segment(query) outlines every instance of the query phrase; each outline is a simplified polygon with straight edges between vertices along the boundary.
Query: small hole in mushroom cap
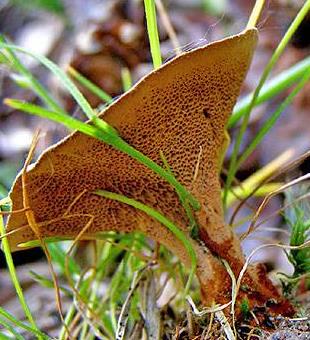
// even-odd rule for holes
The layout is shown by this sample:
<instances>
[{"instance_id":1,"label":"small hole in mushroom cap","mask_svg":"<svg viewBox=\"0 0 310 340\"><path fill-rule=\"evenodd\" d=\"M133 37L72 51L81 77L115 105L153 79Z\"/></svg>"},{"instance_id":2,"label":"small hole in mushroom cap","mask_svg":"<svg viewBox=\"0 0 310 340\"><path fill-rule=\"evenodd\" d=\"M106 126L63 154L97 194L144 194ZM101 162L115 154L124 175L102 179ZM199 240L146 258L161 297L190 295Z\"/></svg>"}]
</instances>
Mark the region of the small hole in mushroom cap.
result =
<instances>
[{"instance_id":1,"label":"small hole in mushroom cap","mask_svg":"<svg viewBox=\"0 0 310 340\"><path fill-rule=\"evenodd\" d=\"M209 112L205 107L203 110L203 113L206 118L210 118L210 116Z\"/></svg>"}]
</instances>

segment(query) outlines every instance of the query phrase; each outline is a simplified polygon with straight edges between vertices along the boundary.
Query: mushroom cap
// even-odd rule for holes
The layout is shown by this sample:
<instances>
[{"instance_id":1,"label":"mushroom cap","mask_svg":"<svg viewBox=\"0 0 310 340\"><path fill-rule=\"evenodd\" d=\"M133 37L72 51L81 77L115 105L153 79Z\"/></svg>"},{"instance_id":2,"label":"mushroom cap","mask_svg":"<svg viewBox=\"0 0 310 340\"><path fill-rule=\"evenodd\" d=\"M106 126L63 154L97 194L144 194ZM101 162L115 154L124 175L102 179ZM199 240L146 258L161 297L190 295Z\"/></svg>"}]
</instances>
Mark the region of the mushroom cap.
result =
<instances>
[{"instance_id":1,"label":"mushroom cap","mask_svg":"<svg viewBox=\"0 0 310 340\"><path fill-rule=\"evenodd\" d=\"M248 29L239 34L181 54L140 80L136 85L107 108L99 117L117 129L123 139L157 163L163 166L160 154L162 152L175 176L210 212L215 212L218 220L223 222L219 176L219 165L224 142L225 125L239 95L241 86L251 61L257 38L257 29ZM143 213L122 203L104 198L93 193L96 189L107 190L133 198L159 211L172 221L187 234L188 221L177 194L172 186L145 166L129 156L98 140L75 131L60 142L46 150L26 173L26 189L29 201L29 207L33 212L39 233L42 238L55 237L75 238L90 220L92 221L81 238L87 239L100 232L112 230L120 232L142 231L148 236L165 245L181 257L186 258L186 252L169 230ZM18 245L37 238L28 224L24 211L10 214L7 225L7 232L19 229L7 237L12 251L20 249ZM20 173L17 177L10 193L13 211L23 209L23 190ZM209 228L204 225L200 228Z\"/></svg>"}]
</instances>

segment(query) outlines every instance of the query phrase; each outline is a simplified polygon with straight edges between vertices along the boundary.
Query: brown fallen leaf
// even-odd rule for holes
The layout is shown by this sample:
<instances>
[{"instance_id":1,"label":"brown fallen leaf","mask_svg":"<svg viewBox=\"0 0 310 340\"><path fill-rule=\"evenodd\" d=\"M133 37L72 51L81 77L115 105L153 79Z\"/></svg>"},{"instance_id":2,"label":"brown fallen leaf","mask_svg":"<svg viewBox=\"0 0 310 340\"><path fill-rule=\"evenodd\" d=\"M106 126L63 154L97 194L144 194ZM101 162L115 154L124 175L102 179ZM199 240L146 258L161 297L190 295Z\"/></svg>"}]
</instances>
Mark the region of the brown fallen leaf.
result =
<instances>
[{"instance_id":1,"label":"brown fallen leaf","mask_svg":"<svg viewBox=\"0 0 310 340\"><path fill-rule=\"evenodd\" d=\"M147 36L144 25L144 8L138 3L132 3L124 8L121 1L114 1L105 7L105 14L101 20L92 23L88 32L83 27L78 35L74 53L70 62L70 66L97 85L113 97L118 96L122 91L121 71L124 66L132 72L136 66L149 60L149 52ZM92 107L96 107L102 103L102 100L82 86L80 89ZM66 100L66 106L75 108L77 103L69 96Z\"/></svg>"},{"instance_id":2,"label":"brown fallen leaf","mask_svg":"<svg viewBox=\"0 0 310 340\"><path fill-rule=\"evenodd\" d=\"M249 29L239 34L183 54L169 62L143 79L128 92L115 101L100 117L117 129L123 139L162 166L161 151L176 177L200 201L201 209L195 214L199 227L201 240L197 241L190 237L188 219L174 189L164 180L145 166L125 154L98 140L76 132L45 151L34 165L26 174L26 185L29 207L33 212L38 232L42 238L60 236L74 238L87 226L82 239L93 237L96 233L111 230L122 232L142 231L149 237L166 246L186 264L191 264L185 247L168 229L145 214L119 202L95 195L93 191L101 189L124 195L137 200L158 210L177 225L188 237L196 251L198 259L197 275L200 281L203 299L206 305L214 301L222 303L230 299L230 278L217 256L227 260L235 275L238 275L244 263L244 259L239 240L229 226L225 224L222 208L219 175L222 152L225 142L225 126L238 96L258 39L256 29ZM24 211L10 215L6 232L18 231L9 235L10 248L17 251L19 244L35 239L35 233L28 224ZM281 298L262 272L258 278L258 274L248 275L246 280L253 303L263 303L270 298ZM21 176L18 176L10 194L14 211L24 208Z\"/></svg>"}]
</instances>

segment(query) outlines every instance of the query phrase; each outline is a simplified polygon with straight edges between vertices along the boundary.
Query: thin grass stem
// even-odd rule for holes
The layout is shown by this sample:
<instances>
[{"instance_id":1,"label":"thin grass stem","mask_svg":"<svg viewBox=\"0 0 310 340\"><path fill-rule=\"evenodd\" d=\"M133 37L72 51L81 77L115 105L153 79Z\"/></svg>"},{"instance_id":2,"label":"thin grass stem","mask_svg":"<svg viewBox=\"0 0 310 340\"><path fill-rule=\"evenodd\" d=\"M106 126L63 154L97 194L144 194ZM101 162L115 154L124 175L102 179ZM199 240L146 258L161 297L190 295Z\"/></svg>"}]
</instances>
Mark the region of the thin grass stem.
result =
<instances>
[{"instance_id":1,"label":"thin grass stem","mask_svg":"<svg viewBox=\"0 0 310 340\"><path fill-rule=\"evenodd\" d=\"M32 74L22 63L10 48L5 48L5 51L7 59L10 62L14 69L27 79L28 83L31 84L31 88L38 96L44 103L47 107L54 111L66 112L63 109L56 101L48 92L44 87ZM0 43L7 44L5 38L0 34Z\"/></svg>"},{"instance_id":2,"label":"thin grass stem","mask_svg":"<svg viewBox=\"0 0 310 340\"><path fill-rule=\"evenodd\" d=\"M73 319L76 312L76 308L75 307L72 303L65 317L64 324L65 322L66 327L62 326L61 330L60 331L58 339L61 340L65 340L65 339L67 335L67 328L69 328L70 323Z\"/></svg>"},{"instance_id":3,"label":"thin grass stem","mask_svg":"<svg viewBox=\"0 0 310 340\"><path fill-rule=\"evenodd\" d=\"M148 35L149 37L150 47L153 63L154 69L160 67L162 63L162 59L161 55L159 38L157 25L155 4L154 0L144 0L144 4L146 16Z\"/></svg>"},{"instance_id":4,"label":"thin grass stem","mask_svg":"<svg viewBox=\"0 0 310 340\"><path fill-rule=\"evenodd\" d=\"M0 317L0 324L6 328L14 337L14 339L19 340L24 340L24 336L23 338L15 329L13 325L8 322L4 319ZM8 340L12 340L12 338L10 337L8 337L0 332L0 339L3 340L7 339Z\"/></svg>"},{"instance_id":5,"label":"thin grass stem","mask_svg":"<svg viewBox=\"0 0 310 340\"><path fill-rule=\"evenodd\" d=\"M132 79L130 71L127 67L123 67L121 73L122 83L124 92L127 92L132 86Z\"/></svg>"},{"instance_id":6,"label":"thin grass stem","mask_svg":"<svg viewBox=\"0 0 310 340\"><path fill-rule=\"evenodd\" d=\"M227 200L227 207L230 207L237 200L241 200L247 198L253 191L253 187L239 186L241 187L232 188L232 190L228 193ZM283 184L284 183L268 183L257 189L253 195L255 197L261 197L265 196L271 192L276 190L280 188Z\"/></svg>"},{"instance_id":7,"label":"thin grass stem","mask_svg":"<svg viewBox=\"0 0 310 340\"><path fill-rule=\"evenodd\" d=\"M261 14L265 1L266 0L256 0L256 2L254 6L250 16L246 27L247 29L254 28L257 24L257 22Z\"/></svg>"},{"instance_id":8,"label":"thin grass stem","mask_svg":"<svg viewBox=\"0 0 310 340\"><path fill-rule=\"evenodd\" d=\"M67 70L70 76L71 76L78 81L78 82L104 102L109 103L113 102L113 98L107 93L98 86L85 77L71 66L69 66Z\"/></svg>"},{"instance_id":9,"label":"thin grass stem","mask_svg":"<svg viewBox=\"0 0 310 340\"><path fill-rule=\"evenodd\" d=\"M0 214L0 232L1 236L3 236L2 240L2 244L3 250L8 268L11 278L13 284L15 289L21 305L26 316L33 328L37 330L37 334L41 334L41 333L37 326L29 308L27 304L21 287L19 282L13 261L9 245L9 243L6 236L4 236L5 234L5 230L2 217ZM38 339L42 339L42 335L37 335Z\"/></svg>"},{"instance_id":10,"label":"thin grass stem","mask_svg":"<svg viewBox=\"0 0 310 340\"><path fill-rule=\"evenodd\" d=\"M49 338L49 337L37 329L32 328L32 327L25 324L17 319L16 318L1 307L0 308L0 314L3 318L8 320L17 327L18 327L27 331L38 337L41 337L41 339L46 340L50 339Z\"/></svg>"},{"instance_id":11,"label":"thin grass stem","mask_svg":"<svg viewBox=\"0 0 310 340\"><path fill-rule=\"evenodd\" d=\"M39 61L48 69L60 80L70 93L79 105L89 119L97 126L108 134L112 136L119 137L117 130L101 119L97 117L94 111L86 99L70 79L65 72L50 60L44 56L39 54L33 53L23 48L17 46L4 43L0 41L0 47L10 50L16 50L29 55ZM64 115L66 114L62 109L60 110L57 104L57 108L51 110L53 111L61 113Z\"/></svg>"}]
</instances>

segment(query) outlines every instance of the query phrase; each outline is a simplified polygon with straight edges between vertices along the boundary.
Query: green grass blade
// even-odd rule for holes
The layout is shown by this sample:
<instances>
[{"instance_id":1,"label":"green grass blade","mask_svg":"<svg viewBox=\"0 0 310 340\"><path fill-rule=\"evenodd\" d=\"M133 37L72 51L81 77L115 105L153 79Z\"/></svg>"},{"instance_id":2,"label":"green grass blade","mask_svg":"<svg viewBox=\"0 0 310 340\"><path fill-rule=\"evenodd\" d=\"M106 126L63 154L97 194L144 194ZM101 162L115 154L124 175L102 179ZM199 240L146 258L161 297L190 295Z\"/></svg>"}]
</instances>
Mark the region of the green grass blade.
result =
<instances>
[{"instance_id":1,"label":"green grass blade","mask_svg":"<svg viewBox=\"0 0 310 340\"><path fill-rule=\"evenodd\" d=\"M61 270L64 275L66 271L65 265L66 266L65 261L66 253L62 248L60 243L58 242L52 242L47 244L48 248L50 252L53 263L57 264ZM69 272L73 275L78 274L82 271L80 267L73 257L70 256L68 259L68 268Z\"/></svg>"},{"instance_id":2,"label":"green grass blade","mask_svg":"<svg viewBox=\"0 0 310 340\"><path fill-rule=\"evenodd\" d=\"M32 326L32 327L38 331L38 333L41 333L38 328L34 320L30 310L28 306L24 297L22 289L19 282L13 261L7 238L3 235L5 235L5 229L4 227L2 215L0 215L0 233L3 238L2 239L2 244L3 250L8 268L11 278L13 284L15 289L21 305L27 318ZM39 339L42 339L42 336L38 336Z\"/></svg>"},{"instance_id":3,"label":"green grass blade","mask_svg":"<svg viewBox=\"0 0 310 340\"><path fill-rule=\"evenodd\" d=\"M96 132L97 131L95 127L88 124L84 124L84 123L68 115L64 114L60 112L54 112L36 105L14 99L5 99L4 102L7 105L13 108L29 113L36 115L42 118L47 118L61 124L65 126L71 130L77 130L82 132L88 135L95 136Z\"/></svg>"},{"instance_id":4,"label":"green grass blade","mask_svg":"<svg viewBox=\"0 0 310 340\"><path fill-rule=\"evenodd\" d=\"M72 303L65 317L65 321L64 323L68 326L72 321L75 315L76 311L76 309L73 303ZM67 331L65 326L63 325L59 333L58 339L61 340L65 340L67 337Z\"/></svg>"},{"instance_id":5,"label":"green grass blade","mask_svg":"<svg viewBox=\"0 0 310 340\"><path fill-rule=\"evenodd\" d=\"M21 88L31 90L32 88L32 84L29 79L25 76L20 74L12 73L10 75L11 81L12 79L14 83Z\"/></svg>"},{"instance_id":6,"label":"green grass blade","mask_svg":"<svg viewBox=\"0 0 310 340\"><path fill-rule=\"evenodd\" d=\"M88 118L97 126L108 134L118 137L118 131L104 121L97 117L87 100L85 98L75 85L70 79L65 72L54 63L47 58L43 56L29 51L23 48L17 46L4 43L0 41L0 47L11 50L16 50L31 56L32 57L37 60L53 73L62 83L70 93L79 105ZM58 106L54 111L59 112Z\"/></svg>"},{"instance_id":7,"label":"green grass blade","mask_svg":"<svg viewBox=\"0 0 310 340\"><path fill-rule=\"evenodd\" d=\"M228 192L227 199L227 207L229 207L234 203L237 201L245 199L250 195L252 194L254 188L249 186L250 187L248 187L238 186L240 187L232 188L232 190ZM283 184L284 183L268 183L257 189L253 195L255 197L263 197L272 192L280 188Z\"/></svg>"},{"instance_id":8,"label":"green grass blade","mask_svg":"<svg viewBox=\"0 0 310 340\"><path fill-rule=\"evenodd\" d=\"M159 38L157 25L155 4L154 0L144 0L144 4L146 16L148 35L149 36L150 48L153 62L153 66L155 69L161 66L162 62L162 58L161 55Z\"/></svg>"},{"instance_id":9,"label":"green grass blade","mask_svg":"<svg viewBox=\"0 0 310 340\"><path fill-rule=\"evenodd\" d=\"M13 325L8 322L3 318L0 317L0 325L4 326L14 337L14 339L19 340L24 340L24 336L23 338L15 329ZM12 340L12 338L7 336L3 334L2 333L0 329L0 340L9 339L7 340Z\"/></svg>"},{"instance_id":10,"label":"green grass blade","mask_svg":"<svg viewBox=\"0 0 310 340\"><path fill-rule=\"evenodd\" d=\"M187 294L196 271L197 265L197 259L195 251L192 245L189 241L188 238L177 226L164 216L154 209L142 203L135 200L122 195L103 190L99 190L95 193L106 198L114 200L127 204L136 208L144 212L161 223L171 231L183 244L188 253L191 260L191 268L189 278L185 288L185 295Z\"/></svg>"},{"instance_id":11,"label":"green grass blade","mask_svg":"<svg viewBox=\"0 0 310 340\"><path fill-rule=\"evenodd\" d=\"M132 86L132 80L130 71L127 67L123 67L121 73L123 88L124 92L127 92Z\"/></svg>"},{"instance_id":12,"label":"green grass blade","mask_svg":"<svg viewBox=\"0 0 310 340\"><path fill-rule=\"evenodd\" d=\"M310 67L310 57L308 57L303 60L297 63L288 69L282 72L264 85L261 90L254 104L255 107L271 99L298 81ZM229 120L227 128L233 128L238 122L246 113L249 109L250 104L253 97L253 92L237 102L232 115Z\"/></svg>"},{"instance_id":13,"label":"green grass blade","mask_svg":"<svg viewBox=\"0 0 310 340\"><path fill-rule=\"evenodd\" d=\"M182 200L187 201L191 204L194 210L200 209L200 204L195 197L190 194L182 184L179 183L175 177L165 170L152 160L137 150L127 143L122 140L117 140L114 145L117 149L126 153L155 172L171 184L182 197Z\"/></svg>"},{"instance_id":14,"label":"green grass blade","mask_svg":"<svg viewBox=\"0 0 310 340\"><path fill-rule=\"evenodd\" d=\"M3 52L4 51L0 51L0 64L5 64L9 65L10 64L10 60L8 58ZM1 34L0 37L0 41L4 41L4 38Z\"/></svg>"},{"instance_id":15,"label":"green grass blade","mask_svg":"<svg viewBox=\"0 0 310 340\"><path fill-rule=\"evenodd\" d=\"M242 123L234 145L227 177L224 190L224 206L226 206L226 200L229 189L233 181L233 179L237 171L237 160L241 143L248 125L250 114L254 106L258 96L261 90L273 67L278 60L281 55L295 32L309 11L310 9L310 0L307 0L300 10L296 16L282 39L265 68L263 73L260 79L259 83L254 92L251 102L247 111L244 115Z\"/></svg>"},{"instance_id":16,"label":"green grass blade","mask_svg":"<svg viewBox=\"0 0 310 340\"><path fill-rule=\"evenodd\" d=\"M104 102L109 103L113 102L113 98L107 93L95 84L85 77L80 73L72 67L68 67L68 73L82 85L99 98Z\"/></svg>"},{"instance_id":17,"label":"green grass blade","mask_svg":"<svg viewBox=\"0 0 310 340\"><path fill-rule=\"evenodd\" d=\"M0 199L6 197L8 193L8 192L4 185L0 183Z\"/></svg>"},{"instance_id":18,"label":"green grass blade","mask_svg":"<svg viewBox=\"0 0 310 340\"><path fill-rule=\"evenodd\" d=\"M237 163L237 168L239 168L241 164L245 161L261 142L267 134L275 124L279 118L281 114L292 102L295 97L299 92L303 88L310 78L310 67L293 90L271 115L264 123L250 144L245 150L242 154Z\"/></svg>"},{"instance_id":19,"label":"green grass blade","mask_svg":"<svg viewBox=\"0 0 310 340\"><path fill-rule=\"evenodd\" d=\"M47 107L54 111L63 111L62 107L57 103L55 99L53 99L45 88L20 61L14 53L11 48L6 47L4 46L9 44L7 44L5 38L0 34L0 47L4 49L2 52L5 56L8 61L14 69L27 79L29 84L31 84L31 88L38 96L44 103Z\"/></svg>"},{"instance_id":20,"label":"green grass blade","mask_svg":"<svg viewBox=\"0 0 310 340\"><path fill-rule=\"evenodd\" d=\"M123 279L125 276L125 264L124 259L123 259L116 270L113 274L113 276L111 280L110 290L109 292L110 300L109 300L111 316L111 320L113 328L113 332L115 333L117 329L117 301L119 300L120 294L121 296L123 292L122 285Z\"/></svg>"},{"instance_id":21,"label":"green grass blade","mask_svg":"<svg viewBox=\"0 0 310 340\"><path fill-rule=\"evenodd\" d=\"M41 339L48 340L49 338L49 337L40 331L29 326L20 321L1 307L0 308L0 315L4 318L8 320L17 327L24 329L29 332L41 338Z\"/></svg>"}]
</instances>

